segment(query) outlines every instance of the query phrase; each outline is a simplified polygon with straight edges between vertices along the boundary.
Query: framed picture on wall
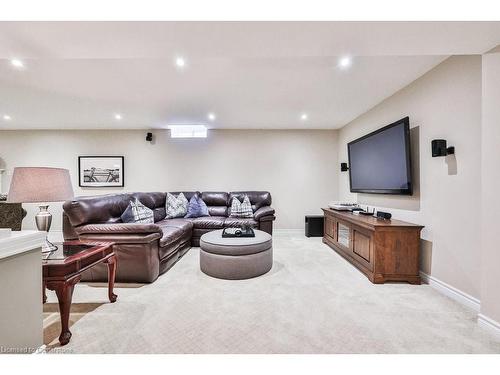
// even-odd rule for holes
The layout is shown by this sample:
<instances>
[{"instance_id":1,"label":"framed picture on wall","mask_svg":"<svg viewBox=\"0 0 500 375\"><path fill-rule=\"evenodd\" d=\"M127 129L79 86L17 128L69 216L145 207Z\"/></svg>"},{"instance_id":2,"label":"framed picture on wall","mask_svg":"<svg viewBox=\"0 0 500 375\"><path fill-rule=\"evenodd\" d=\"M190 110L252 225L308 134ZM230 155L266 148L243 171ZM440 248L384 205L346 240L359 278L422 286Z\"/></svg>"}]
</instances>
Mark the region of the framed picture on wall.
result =
<instances>
[{"instance_id":1,"label":"framed picture on wall","mask_svg":"<svg viewBox=\"0 0 500 375\"><path fill-rule=\"evenodd\" d=\"M124 187L124 156L78 156L79 185L81 187Z\"/></svg>"}]
</instances>

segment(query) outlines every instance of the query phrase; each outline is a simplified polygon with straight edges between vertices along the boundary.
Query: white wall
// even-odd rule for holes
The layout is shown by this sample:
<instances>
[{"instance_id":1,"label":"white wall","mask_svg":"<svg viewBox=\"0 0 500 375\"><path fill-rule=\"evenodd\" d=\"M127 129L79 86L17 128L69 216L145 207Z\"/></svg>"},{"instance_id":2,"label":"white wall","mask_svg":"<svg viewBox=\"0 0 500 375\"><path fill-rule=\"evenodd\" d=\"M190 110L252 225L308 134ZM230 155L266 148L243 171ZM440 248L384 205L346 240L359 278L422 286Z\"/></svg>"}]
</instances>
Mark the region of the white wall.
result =
<instances>
[{"instance_id":1,"label":"white wall","mask_svg":"<svg viewBox=\"0 0 500 375\"><path fill-rule=\"evenodd\" d=\"M155 143L151 144L145 141L145 131L125 130L99 131L0 131L0 168L7 168L3 183L3 192L8 189L14 166L49 166L69 168L76 195L92 195L113 192L195 190L203 191L266 190L271 192L276 213L276 228L295 229L304 228L304 214L321 214L320 208L338 195L337 166L337 131L331 130L210 130L208 139L172 140L166 131L154 131ZM78 155L125 155L125 187L112 189L78 188L77 171L77 159ZM50 209L54 217L53 230L61 230L61 203L53 203ZM24 228L33 228L36 204L24 204L29 211L23 223Z\"/></svg>"},{"instance_id":2,"label":"white wall","mask_svg":"<svg viewBox=\"0 0 500 375\"><path fill-rule=\"evenodd\" d=\"M416 189L413 197L360 194L350 194L349 189L348 173L341 173L339 179L339 195L342 200L353 200L389 211L396 218L424 225L422 247L421 267L423 271L477 298L480 296L480 234L481 126L481 56L456 56L448 59L426 74L341 129L339 133L339 162L347 161L347 143L374 130L408 115L410 119ZM436 138L447 138L449 146L456 146L456 156L431 158L431 140Z\"/></svg>"},{"instance_id":3,"label":"white wall","mask_svg":"<svg viewBox=\"0 0 500 375\"><path fill-rule=\"evenodd\" d=\"M481 313L500 323L500 256L499 225L500 199L498 191L500 184L500 87L500 52L497 48L497 52L483 55L483 93L482 146L481 150L482 158L482 230L481 234L482 240L482 278L481 301Z\"/></svg>"}]
</instances>

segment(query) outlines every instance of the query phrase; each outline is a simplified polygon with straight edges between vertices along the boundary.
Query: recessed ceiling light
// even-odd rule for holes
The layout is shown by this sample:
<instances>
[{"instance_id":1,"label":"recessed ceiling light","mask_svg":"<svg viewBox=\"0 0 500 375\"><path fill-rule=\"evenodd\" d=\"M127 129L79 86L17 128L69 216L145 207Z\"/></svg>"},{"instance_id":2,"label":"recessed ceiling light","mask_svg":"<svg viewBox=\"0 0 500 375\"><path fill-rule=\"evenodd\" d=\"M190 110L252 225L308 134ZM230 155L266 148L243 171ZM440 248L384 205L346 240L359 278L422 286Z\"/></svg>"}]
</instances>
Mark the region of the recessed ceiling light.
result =
<instances>
[{"instance_id":1,"label":"recessed ceiling light","mask_svg":"<svg viewBox=\"0 0 500 375\"><path fill-rule=\"evenodd\" d=\"M10 61L11 65L17 68L24 68L24 62L22 60L18 59L11 59Z\"/></svg>"},{"instance_id":2,"label":"recessed ceiling light","mask_svg":"<svg viewBox=\"0 0 500 375\"><path fill-rule=\"evenodd\" d=\"M214 121L216 119L216 115L213 113L209 113L207 116L210 121Z\"/></svg>"},{"instance_id":3,"label":"recessed ceiling light","mask_svg":"<svg viewBox=\"0 0 500 375\"><path fill-rule=\"evenodd\" d=\"M12 119L10 115L5 114L4 116L3 114L3 119L7 121L8 121Z\"/></svg>"},{"instance_id":4,"label":"recessed ceiling light","mask_svg":"<svg viewBox=\"0 0 500 375\"><path fill-rule=\"evenodd\" d=\"M175 63L178 68L182 68L185 67L186 63L185 59L182 57L178 57L175 59Z\"/></svg>"},{"instance_id":5,"label":"recessed ceiling light","mask_svg":"<svg viewBox=\"0 0 500 375\"><path fill-rule=\"evenodd\" d=\"M122 115L118 113L116 113L115 115L114 113L114 117L116 120L120 120L122 119Z\"/></svg>"},{"instance_id":6,"label":"recessed ceiling light","mask_svg":"<svg viewBox=\"0 0 500 375\"><path fill-rule=\"evenodd\" d=\"M351 66L352 62L352 61L351 57L347 56L343 56L345 57L341 57L338 61L338 65L341 69L345 69Z\"/></svg>"},{"instance_id":7,"label":"recessed ceiling light","mask_svg":"<svg viewBox=\"0 0 500 375\"><path fill-rule=\"evenodd\" d=\"M300 115L300 119L303 121L309 120L308 119L308 115L307 113L303 113Z\"/></svg>"}]
</instances>

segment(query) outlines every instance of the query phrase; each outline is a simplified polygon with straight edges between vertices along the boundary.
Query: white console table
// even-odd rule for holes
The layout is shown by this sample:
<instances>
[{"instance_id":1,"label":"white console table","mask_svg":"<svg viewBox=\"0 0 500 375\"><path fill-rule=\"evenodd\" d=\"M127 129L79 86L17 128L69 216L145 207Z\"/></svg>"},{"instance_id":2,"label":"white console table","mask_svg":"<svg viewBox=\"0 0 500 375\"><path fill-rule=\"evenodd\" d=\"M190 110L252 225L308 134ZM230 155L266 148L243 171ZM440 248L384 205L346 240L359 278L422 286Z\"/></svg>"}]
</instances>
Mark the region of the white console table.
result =
<instances>
[{"instance_id":1,"label":"white console table","mask_svg":"<svg viewBox=\"0 0 500 375\"><path fill-rule=\"evenodd\" d=\"M0 239L0 353L29 353L35 351L43 345L42 278L42 262L41 247L45 240L46 233L35 231L14 231L9 235L3 234Z\"/></svg>"}]
</instances>

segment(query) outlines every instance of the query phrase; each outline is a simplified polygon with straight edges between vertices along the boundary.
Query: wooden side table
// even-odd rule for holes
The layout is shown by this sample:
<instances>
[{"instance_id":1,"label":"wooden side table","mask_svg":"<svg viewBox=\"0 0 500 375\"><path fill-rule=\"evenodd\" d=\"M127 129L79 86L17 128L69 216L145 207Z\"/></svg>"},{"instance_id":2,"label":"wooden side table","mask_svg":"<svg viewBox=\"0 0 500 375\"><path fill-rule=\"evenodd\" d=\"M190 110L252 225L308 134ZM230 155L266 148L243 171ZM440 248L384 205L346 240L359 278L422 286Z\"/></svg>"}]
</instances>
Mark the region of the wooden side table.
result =
<instances>
[{"instance_id":1,"label":"wooden side table","mask_svg":"<svg viewBox=\"0 0 500 375\"><path fill-rule=\"evenodd\" d=\"M72 334L69 329L69 317L74 287L81 279L81 274L86 270L100 263L106 263L108 266L108 297L111 303L115 302L118 296L113 293L114 282L116 271L116 259L113 249L113 242L106 242L68 241L58 245L58 250L44 255L42 264L43 270L43 303L46 302L45 288L55 291L58 298L62 329L59 338L60 345L66 345L70 340Z\"/></svg>"}]
</instances>

